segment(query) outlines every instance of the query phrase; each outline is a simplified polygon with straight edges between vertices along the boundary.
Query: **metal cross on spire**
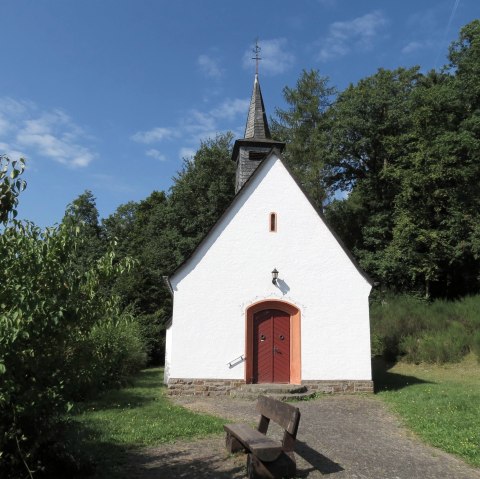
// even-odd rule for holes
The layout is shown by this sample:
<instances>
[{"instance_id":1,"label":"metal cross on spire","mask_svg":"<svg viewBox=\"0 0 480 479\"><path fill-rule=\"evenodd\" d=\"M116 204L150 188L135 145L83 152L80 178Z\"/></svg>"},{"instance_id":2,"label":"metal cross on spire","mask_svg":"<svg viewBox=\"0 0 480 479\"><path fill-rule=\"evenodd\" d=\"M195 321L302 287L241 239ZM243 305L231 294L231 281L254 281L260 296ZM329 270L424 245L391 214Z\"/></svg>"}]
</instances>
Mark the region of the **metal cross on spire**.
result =
<instances>
[{"instance_id":1,"label":"metal cross on spire","mask_svg":"<svg viewBox=\"0 0 480 479\"><path fill-rule=\"evenodd\" d=\"M256 75L258 75L258 69L259 61L261 60L261 56L260 58L259 54L261 50L261 49L258 44L258 38L256 39L255 48L253 49L252 50L255 55L256 56L251 58L255 60L256 60Z\"/></svg>"}]
</instances>

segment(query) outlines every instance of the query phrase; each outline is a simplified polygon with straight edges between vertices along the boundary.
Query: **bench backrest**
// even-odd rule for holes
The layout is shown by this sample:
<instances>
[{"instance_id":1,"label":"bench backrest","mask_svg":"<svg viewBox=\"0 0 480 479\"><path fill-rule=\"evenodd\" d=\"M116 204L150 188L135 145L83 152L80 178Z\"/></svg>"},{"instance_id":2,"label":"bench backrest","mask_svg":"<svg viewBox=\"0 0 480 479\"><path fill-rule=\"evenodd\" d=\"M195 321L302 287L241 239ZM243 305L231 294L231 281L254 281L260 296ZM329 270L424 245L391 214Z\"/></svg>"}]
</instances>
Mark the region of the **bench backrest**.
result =
<instances>
[{"instance_id":1,"label":"bench backrest","mask_svg":"<svg viewBox=\"0 0 480 479\"><path fill-rule=\"evenodd\" d=\"M259 396L256 407L257 412L262 415L257 429L264 434L267 433L269 421L272 420L285 430L283 442L284 449L288 451L293 450L300 419L300 412L298 408L293 406L265 396Z\"/></svg>"}]
</instances>

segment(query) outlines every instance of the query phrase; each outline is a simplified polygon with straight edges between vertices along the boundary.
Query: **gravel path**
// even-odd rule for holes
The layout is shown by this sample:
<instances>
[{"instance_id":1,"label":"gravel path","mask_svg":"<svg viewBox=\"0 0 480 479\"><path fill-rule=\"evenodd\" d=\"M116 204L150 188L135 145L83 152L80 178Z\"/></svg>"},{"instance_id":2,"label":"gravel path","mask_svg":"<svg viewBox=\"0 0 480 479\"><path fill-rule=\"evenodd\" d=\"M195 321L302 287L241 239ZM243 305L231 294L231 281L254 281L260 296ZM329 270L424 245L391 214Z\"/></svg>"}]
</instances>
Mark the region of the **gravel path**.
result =
<instances>
[{"instance_id":1,"label":"gravel path","mask_svg":"<svg viewBox=\"0 0 480 479\"><path fill-rule=\"evenodd\" d=\"M470 467L457 458L422 443L402 427L397 417L388 412L384 404L375 398L344 396L329 396L315 400L297 403L302 415L298 432L296 452L298 477L314 479L327 475L333 479L480 479L480 470ZM215 478L246 478L245 455L230 455L225 451L223 435L191 442L179 442L171 445L147 449L133 458L129 475L132 479ZM186 398L176 398L176 402L194 411L210 413L235 421L255 423L257 418L253 401L224 398ZM273 434L278 435L279 431L274 429Z\"/></svg>"}]
</instances>

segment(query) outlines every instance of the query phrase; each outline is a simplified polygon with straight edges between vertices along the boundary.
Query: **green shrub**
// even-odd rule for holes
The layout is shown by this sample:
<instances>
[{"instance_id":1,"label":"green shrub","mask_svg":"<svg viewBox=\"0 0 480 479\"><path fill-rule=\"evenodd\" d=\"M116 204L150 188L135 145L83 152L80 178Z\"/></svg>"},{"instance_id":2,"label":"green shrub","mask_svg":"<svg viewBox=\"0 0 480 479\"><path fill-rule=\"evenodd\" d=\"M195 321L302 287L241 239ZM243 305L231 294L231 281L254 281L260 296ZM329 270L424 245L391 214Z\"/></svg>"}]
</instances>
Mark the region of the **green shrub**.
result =
<instances>
[{"instance_id":1,"label":"green shrub","mask_svg":"<svg viewBox=\"0 0 480 479\"><path fill-rule=\"evenodd\" d=\"M381 301L373 303L371 307L372 342L372 352L382 354L387 360L394 360L403 357L408 361L417 362L421 361L442 363L460 361L471 349L479 354L480 348L477 344L477 334L480 329L480 296L468 297L458 301L437 300L431 303L408 296L387 296Z\"/></svg>"},{"instance_id":2,"label":"green shrub","mask_svg":"<svg viewBox=\"0 0 480 479\"><path fill-rule=\"evenodd\" d=\"M165 337L164 333L167 314L161 309L154 314L143 314L137 317L140 325L143 337L145 342L149 365L159 365L164 363L165 349Z\"/></svg>"},{"instance_id":3,"label":"green shrub","mask_svg":"<svg viewBox=\"0 0 480 479\"><path fill-rule=\"evenodd\" d=\"M451 324L449 328L435 332L427 332L419 337L408 336L402 339L400 347L405 356L405 361L417 363L424 362L441 364L458 362L462 360L469 350L468 344L469 340L467 332L461 323L456 322Z\"/></svg>"},{"instance_id":4,"label":"green shrub","mask_svg":"<svg viewBox=\"0 0 480 479\"><path fill-rule=\"evenodd\" d=\"M144 367L146 362L145 346L142 338L141 327L134 317L125 313L119 320L111 320L103 321L95 325L90 334L90 338L93 356L93 360L98 371L96 379L98 390L125 385L130 377Z\"/></svg>"},{"instance_id":5,"label":"green shrub","mask_svg":"<svg viewBox=\"0 0 480 479\"><path fill-rule=\"evenodd\" d=\"M104 294L102 286L113 276L120 274L125 264L115 262L114 254L110 252L86 269L80 271L76 265L76 249L79 243L76 230L63 225L59 227L42 230L30 223L11 222L0 235L0 257L2 261L0 274L0 477L27 477L42 467L43 457L59 440L59 421L68 407L67 399L76 399L76 382L93 385L102 384L119 383L141 360L141 343L139 331L133 320L121 316L118 297ZM115 369L111 362L104 360L108 351L123 364Z\"/></svg>"},{"instance_id":6,"label":"green shrub","mask_svg":"<svg viewBox=\"0 0 480 479\"><path fill-rule=\"evenodd\" d=\"M384 344L383 339L379 334L372 331L371 336L371 353L372 357L375 357L380 356L384 354Z\"/></svg>"},{"instance_id":7,"label":"green shrub","mask_svg":"<svg viewBox=\"0 0 480 479\"><path fill-rule=\"evenodd\" d=\"M88 335L75 342L66 363L66 367L75 373L68 378L64 389L66 398L77 401L83 401L93 397L105 389L120 387L128 383L129 378L145 366L146 362L146 353L141 328L136 318L132 314L124 313L118 318L105 318L94 325Z\"/></svg>"},{"instance_id":8,"label":"green shrub","mask_svg":"<svg viewBox=\"0 0 480 479\"><path fill-rule=\"evenodd\" d=\"M474 333L472 340L472 348L473 352L475 352L478 361L480 362L480 330L479 330Z\"/></svg>"}]
</instances>

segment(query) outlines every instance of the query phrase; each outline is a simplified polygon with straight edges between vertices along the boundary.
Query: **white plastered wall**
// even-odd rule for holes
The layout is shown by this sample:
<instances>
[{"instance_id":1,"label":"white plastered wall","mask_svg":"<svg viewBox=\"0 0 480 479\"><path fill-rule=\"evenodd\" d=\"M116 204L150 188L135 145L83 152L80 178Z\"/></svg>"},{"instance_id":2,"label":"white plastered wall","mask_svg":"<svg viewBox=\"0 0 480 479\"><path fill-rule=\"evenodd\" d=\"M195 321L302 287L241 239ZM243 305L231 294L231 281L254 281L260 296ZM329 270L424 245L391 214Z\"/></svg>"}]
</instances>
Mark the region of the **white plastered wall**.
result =
<instances>
[{"instance_id":1,"label":"white plastered wall","mask_svg":"<svg viewBox=\"0 0 480 479\"><path fill-rule=\"evenodd\" d=\"M245 353L245 311L251 304L266 299L281 299L294 305L301 311L301 380L371 380L368 295L372 286L359 272L278 158L271 156L259 172L246 186L231 208L192 257L171 279L174 295L174 305L172 325L167 332L166 358L169 378L243 379L245 363L240 362L232 368L229 363ZM269 220L271 211L277 214L277 232L269 232ZM278 286L272 285L271 272L275 267L279 272Z\"/></svg>"},{"instance_id":2,"label":"white plastered wall","mask_svg":"<svg viewBox=\"0 0 480 479\"><path fill-rule=\"evenodd\" d=\"M171 324L166 328L165 349L165 354L164 377L164 383L168 385L168 380L170 376L171 353L172 347L172 326Z\"/></svg>"}]
</instances>

